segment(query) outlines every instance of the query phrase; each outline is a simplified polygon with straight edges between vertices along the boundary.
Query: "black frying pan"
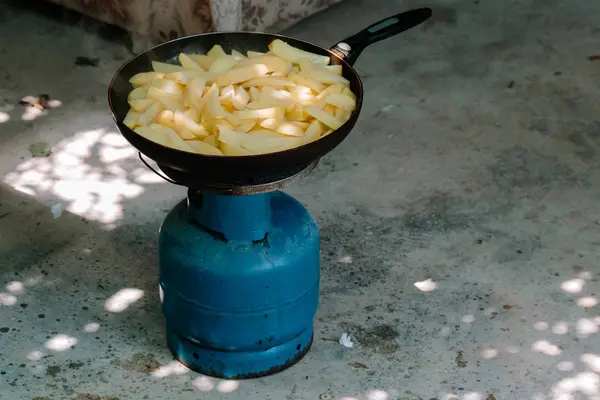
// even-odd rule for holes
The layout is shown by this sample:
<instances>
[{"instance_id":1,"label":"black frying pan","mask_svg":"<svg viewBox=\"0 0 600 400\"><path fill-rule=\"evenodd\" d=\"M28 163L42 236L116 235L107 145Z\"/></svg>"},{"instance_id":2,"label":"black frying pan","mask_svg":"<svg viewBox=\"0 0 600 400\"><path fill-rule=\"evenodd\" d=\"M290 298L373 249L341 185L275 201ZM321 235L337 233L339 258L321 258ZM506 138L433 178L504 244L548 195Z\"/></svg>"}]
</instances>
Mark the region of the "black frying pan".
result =
<instances>
[{"instance_id":1,"label":"black frying pan","mask_svg":"<svg viewBox=\"0 0 600 400\"><path fill-rule=\"evenodd\" d=\"M363 98L363 86L358 73L352 66L364 49L369 45L415 27L430 18L432 11L427 7L402 13L385 19L372 25L328 49L302 40L280 35L251 32L222 32L201 34L182 38L164 43L134 57L124 64L115 75L109 87L109 106L117 126L125 138L142 153L155 161L163 172L175 183L185 186L197 188L212 187L228 188L266 184L284 179L305 169L332 150L344 140L353 128L360 114ZM128 80L137 73L151 70L151 60L175 62L180 52L205 54L216 44L220 44L226 52L236 49L243 53L247 51L266 51L268 44L278 37L293 46L313 53L330 56L332 64L342 64L343 76L350 81L350 87L357 98L357 105L347 122L334 132L314 142L289 150L262 155L242 156L209 156L186 152L167 147L147 139L128 128L122 122L129 109L127 98L132 88Z\"/></svg>"}]
</instances>

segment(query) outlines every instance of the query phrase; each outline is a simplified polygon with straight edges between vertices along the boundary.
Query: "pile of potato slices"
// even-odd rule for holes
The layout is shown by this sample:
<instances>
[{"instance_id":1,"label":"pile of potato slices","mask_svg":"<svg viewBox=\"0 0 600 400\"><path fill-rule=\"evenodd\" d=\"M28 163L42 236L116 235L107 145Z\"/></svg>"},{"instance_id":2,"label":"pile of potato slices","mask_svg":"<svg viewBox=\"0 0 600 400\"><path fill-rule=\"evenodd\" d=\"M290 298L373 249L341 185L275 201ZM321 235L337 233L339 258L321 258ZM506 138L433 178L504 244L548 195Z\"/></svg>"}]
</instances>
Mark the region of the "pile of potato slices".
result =
<instances>
[{"instance_id":1,"label":"pile of potato slices","mask_svg":"<svg viewBox=\"0 0 600 400\"><path fill-rule=\"evenodd\" d=\"M349 119L356 106L356 97L349 87L349 81L342 77L342 65L329 65L330 58L296 48L278 38L269 44L267 53L248 51L246 55L234 50L229 55L217 44L206 54L179 54L179 65L152 61L152 72L140 72L129 80L134 88L128 95L130 109L122 123L148 139L175 149L207 155L238 156L263 154L287 150L315 141L336 130Z\"/></svg>"}]
</instances>

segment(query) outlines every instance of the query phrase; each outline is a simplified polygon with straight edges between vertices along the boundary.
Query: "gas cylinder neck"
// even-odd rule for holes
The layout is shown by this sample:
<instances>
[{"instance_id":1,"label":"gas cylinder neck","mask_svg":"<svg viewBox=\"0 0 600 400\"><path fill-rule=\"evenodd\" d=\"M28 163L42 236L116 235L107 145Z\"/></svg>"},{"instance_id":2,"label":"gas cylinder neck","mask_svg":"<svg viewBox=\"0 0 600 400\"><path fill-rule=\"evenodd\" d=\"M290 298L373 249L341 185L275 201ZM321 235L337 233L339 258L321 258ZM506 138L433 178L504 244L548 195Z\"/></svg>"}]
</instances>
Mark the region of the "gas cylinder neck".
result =
<instances>
[{"instance_id":1,"label":"gas cylinder neck","mask_svg":"<svg viewBox=\"0 0 600 400\"><path fill-rule=\"evenodd\" d=\"M210 231L223 235L226 240L235 241L257 241L265 238L271 227L270 193L240 196L233 196L204 193L189 188L188 193L188 218L195 223L200 225Z\"/></svg>"}]
</instances>

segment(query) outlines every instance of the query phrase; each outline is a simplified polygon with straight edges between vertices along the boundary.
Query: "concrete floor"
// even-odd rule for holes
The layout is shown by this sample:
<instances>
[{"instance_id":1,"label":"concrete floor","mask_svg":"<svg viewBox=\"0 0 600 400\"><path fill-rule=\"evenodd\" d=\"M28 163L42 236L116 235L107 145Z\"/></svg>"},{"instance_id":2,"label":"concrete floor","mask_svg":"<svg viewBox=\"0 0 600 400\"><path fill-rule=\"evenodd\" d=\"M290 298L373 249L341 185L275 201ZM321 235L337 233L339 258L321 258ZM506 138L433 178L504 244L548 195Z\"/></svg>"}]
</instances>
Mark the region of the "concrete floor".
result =
<instances>
[{"instance_id":1,"label":"concrete floor","mask_svg":"<svg viewBox=\"0 0 600 400\"><path fill-rule=\"evenodd\" d=\"M166 211L185 195L184 190L156 180L114 130L105 99L108 80L129 54L121 33L46 7L41 11L4 5L0 9L0 271L0 399L107 399L306 399L417 400L600 399L600 312L599 308L600 176L600 62L587 59L600 52L600 2L581 0L431 0L436 17L424 27L376 45L364 53L357 66L364 79L366 98L360 121L352 135L307 178L285 190L306 203L323 229L322 288L315 346L300 364L273 377L236 383L206 378L178 367L167 350L157 292L156 241L158 227ZM289 33L327 46L378 19L426 2L415 0L349 0L291 29ZM42 116L26 114L18 103L23 96L45 93L63 103ZM53 144L51 157L31 159L27 146L39 140ZM99 67L75 67L76 56L99 57ZM343 332L350 333L356 345L349 349L336 342Z\"/></svg>"}]
</instances>

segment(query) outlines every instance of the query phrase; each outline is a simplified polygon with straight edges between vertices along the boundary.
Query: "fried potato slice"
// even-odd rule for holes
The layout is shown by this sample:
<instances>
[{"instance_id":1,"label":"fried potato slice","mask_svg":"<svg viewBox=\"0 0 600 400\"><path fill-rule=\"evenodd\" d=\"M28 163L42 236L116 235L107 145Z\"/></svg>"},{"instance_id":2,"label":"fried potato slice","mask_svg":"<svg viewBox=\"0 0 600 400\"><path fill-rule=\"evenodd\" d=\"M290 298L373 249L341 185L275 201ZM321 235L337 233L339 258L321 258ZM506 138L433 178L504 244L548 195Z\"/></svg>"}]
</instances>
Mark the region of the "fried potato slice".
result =
<instances>
[{"instance_id":1,"label":"fried potato slice","mask_svg":"<svg viewBox=\"0 0 600 400\"><path fill-rule=\"evenodd\" d=\"M220 126L218 126L219 132L219 141L232 146L238 146L246 150L252 154L262 154L275 152L290 149L302 144L303 142L302 138L290 137L273 137L257 135L252 135L234 131L230 129Z\"/></svg>"},{"instance_id":2,"label":"fried potato slice","mask_svg":"<svg viewBox=\"0 0 600 400\"><path fill-rule=\"evenodd\" d=\"M151 63L153 71L166 74L182 71L185 70L183 66L167 63L155 61L152 61Z\"/></svg>"},{"instance_id":3,"label":"fried potato slice","mask_svg":"<svg viewBox=\"0 0 600 400\"><path fill-rule=\"evenodd\" d=\"M124 125L125 125L131 129L133 129L137 127L140 114L140 113L135 111L131 109L126 115L123 121Z\"/></svg>"},{"instance_id":4,"label":"fried potato slice","mask_svg":"<svg viewBox=\"0 0 600 400\"><path fill-rule=\"evenodd\" d=\"M239 83L252 80L256 78L262 77L269 73L269 68L263 64L252 64L249 65L238 67L231 69L226 73L218 77L215 81L218 86L225 86Z\"/></svg>"},{"instance_id":5,"label":"fried potato slice","mask_svg":"<svg viewBox=\"0 0 600 400\"><path fill-rule=\"evenodd\" d=\"M269 44L270 51L275 55L285 60L296 63L303 59L308 59L315 64L323 66L328 65L331 57L312 53L296 48L279 39L276 39Z\"/></svg>"},{"instance_id":6,"label":"fried potato slice","mask_svg":"<svg viewBox=\"0 0 600 400\"><path fill-rule=\"evenodd\" d=\"M341 127L342 123L334 116L324 111L312 106L305 107L306 112L325 125L335 130Z\"/></svg>"},{"instance_id":7,"label":"fried potato slice","mask_svg":"<svg viewBox=\"0 0 600 400\"><path fill-rule=\"evenodd\" d=\"M130 78L129 82L135 87L139 87L149 83L157 79L161 79L166 75L161 72L145 72L143 73L139 73Z\"/></svg>"},{"instance_id":8,"label":"fried potato slice","mask_svg":"<svg viewBox=\"0 0 600 400\"><path fill-rule=\"evenodd\" d=\"M188 140L184 142L191 148L193 152L206 155L211 155L222 156L223 152L213 145L200 140Z\"/></svg>"},{"instance_id":9,"label":"fried potato slice","mask_svg":"<svg viewBox=\"0 0 600 400\"><path fill-rule=\"evenodd\" d=\"M352 98L346 95L333 93L328 95L325 99L326 103L343 109L349 112L353 111L356 107L356 101Z\"/></svg>"},{"instance_id":10,"label":"fried potato slice","mask_svg":"<svg viewBox=\"0 0 600 400\"><path fill-rule=\"evenodd\" d=\"M129 100L129 103L132 109L137 112L143 112L147 110L155 101L156 100L143 98L141 99L133 99Z\"/></svg>"},{"instance_id":11,"label":"fried potato slice","mask_svg":"<svg viewBox=\"0 0 600 400\"><path fill-rule=\"evenodd\" d=\"M194 60L191 57L184 53L180 53L178 59L181 65L185 70L204 71L204 69Z\"/></svg>"}]
</instances>

